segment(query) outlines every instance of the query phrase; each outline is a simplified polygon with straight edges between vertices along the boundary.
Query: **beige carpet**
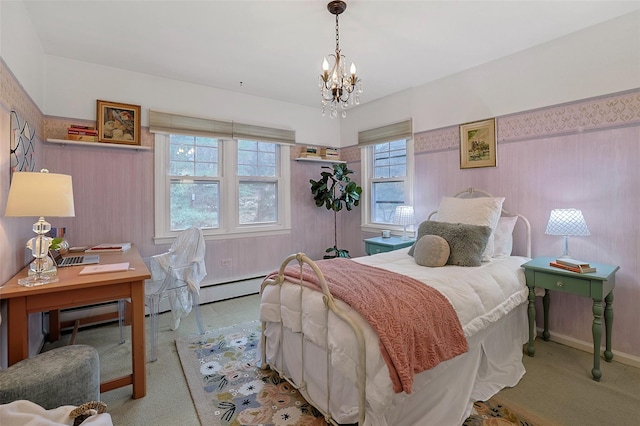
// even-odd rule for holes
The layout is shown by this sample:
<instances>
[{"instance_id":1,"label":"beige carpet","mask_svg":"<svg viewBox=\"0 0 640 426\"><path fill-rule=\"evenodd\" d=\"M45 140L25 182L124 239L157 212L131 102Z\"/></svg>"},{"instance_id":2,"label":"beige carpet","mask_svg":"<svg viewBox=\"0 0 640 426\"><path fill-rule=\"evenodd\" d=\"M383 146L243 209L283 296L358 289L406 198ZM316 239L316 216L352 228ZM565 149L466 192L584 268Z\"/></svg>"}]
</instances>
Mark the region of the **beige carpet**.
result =
<instances>
[{"instance_id":1,"label":"beige carpet","mask_svg":"<svg viewBox=\"0 0 640 426\"><path fill-rule=\"evenodd\" d=\"M600 364L604 375L599 383L591 380L592 355L566 346L536 339L536 357L523 356L523 361L527 372L515 388L501 390L497 396L509 407L523 407L530 412L543 414L545 418L557 424L570 426L637 425L640 418L640 369L615 362ZM176 332L169 329L170 315L162 314L160 320L159 358L157 362L147 364L147 396L133 401L130 386L102 394L100 399L108 404L108 410L116 426L137 426L143 424L163 426L199 426L200 424L180 362L175 343L176 339L198 333L195 318L192 314L184 320ZM102 379L111 378L130 373L130 338L127 330L127 342L121 346L118 342L118 325L110 325L81 329L75 342L95 346L100 354ZM259 296L253 295L200 306L205 329L211 330L258 319ZM70 334L66 334L58 343L46 345L46 349L69 342ZM614 349L616 336L614 323Z\"/></svg>"}]
</instances>

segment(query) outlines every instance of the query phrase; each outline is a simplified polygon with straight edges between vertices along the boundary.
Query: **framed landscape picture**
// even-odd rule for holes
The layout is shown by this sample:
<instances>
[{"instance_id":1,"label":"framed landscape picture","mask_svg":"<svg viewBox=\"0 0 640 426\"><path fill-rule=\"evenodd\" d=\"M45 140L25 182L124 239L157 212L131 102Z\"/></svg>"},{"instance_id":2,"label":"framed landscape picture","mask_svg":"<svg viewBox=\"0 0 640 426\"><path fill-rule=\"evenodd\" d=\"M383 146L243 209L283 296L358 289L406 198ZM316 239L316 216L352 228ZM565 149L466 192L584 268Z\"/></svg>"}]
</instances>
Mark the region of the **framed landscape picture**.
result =
<instances>
[{"instance_id":1,"label":"framed landscape picture","mask_svg":"<svg viewBox=\"0 0 640 426\"><path fill-rule=\"evenodd\" d=\"M140 106L99 100L97 102L97 119L98 141L105 143L112 143L136 145L140 145Z\"/></svg>"},{"instance_id":2,"label":"framed landscape picture","mask_svg":"<svg viewBox=\"0 0 640 426\"><path fill-rule=\"evenodd\" d=\"M460 168L496 167L496 129L495 118L460 125Z\"/></svg>"}]
</instances>

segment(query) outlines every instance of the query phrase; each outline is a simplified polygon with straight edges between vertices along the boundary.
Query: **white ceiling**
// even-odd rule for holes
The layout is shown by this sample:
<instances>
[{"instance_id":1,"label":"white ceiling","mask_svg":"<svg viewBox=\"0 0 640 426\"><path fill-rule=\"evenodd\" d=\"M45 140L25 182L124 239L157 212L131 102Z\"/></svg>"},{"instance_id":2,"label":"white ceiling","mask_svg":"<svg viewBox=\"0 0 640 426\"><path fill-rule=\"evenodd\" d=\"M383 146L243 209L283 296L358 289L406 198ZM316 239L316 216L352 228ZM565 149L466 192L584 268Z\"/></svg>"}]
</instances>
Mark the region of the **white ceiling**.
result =
<instances>
[{"instance_id":1,"label":"white ceiling","mask_svg":"<svg viewBox=\"0 0 640 426\"><path fill-rule=\"evenodd\" d=\"M323 57L333 52L335 45L335 17L326 10L327 0L185 1L99 1L24 0L26 7L46 54L99 64L162 77L314 107L320 107L318 81ZM340 47L348 62L355 62L364 87L362 103L435 80L540 44L593 25L640 9L640 1L441 1L347 0L347 9L340 17Z\"/></svg>"}]
</instances>

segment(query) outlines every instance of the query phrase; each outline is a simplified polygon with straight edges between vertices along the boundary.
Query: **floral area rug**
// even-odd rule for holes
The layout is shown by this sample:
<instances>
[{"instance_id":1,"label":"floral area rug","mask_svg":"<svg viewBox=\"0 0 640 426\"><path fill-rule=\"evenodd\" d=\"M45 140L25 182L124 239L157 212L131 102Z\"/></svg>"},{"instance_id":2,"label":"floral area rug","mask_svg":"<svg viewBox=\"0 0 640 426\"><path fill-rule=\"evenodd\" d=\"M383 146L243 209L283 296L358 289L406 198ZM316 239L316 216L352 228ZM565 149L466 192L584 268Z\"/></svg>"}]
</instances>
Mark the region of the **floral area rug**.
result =
<instances>
[{"instance_id":1,"label":"floral area rug","mask_svg":"<svg viewBox=\"0 0 640 426\"><path fill-rule=\"evenodd\" d=\"M182 365L201 424L219 426L269 425L278 426L325 426L326 422L320 413L303 398L297 390L275 372L270 370L265 371L255 366L259 358L258 347L262 323L256 321L208 332L204 334L175 340Z\"/></svg>"},{"instance_id":2,"label":"floral area rug","mask_svg":"<svg viewBox=\"0 0 640 426\"><path fill-rule=\"evenodd\" d=\"M488 401L479 401L474 404L472 414L464 421L463 426L509 426L513 425L524 426L543 426L549 424L537 421L535 423L529 420L529 414L527 418L492 398Z\"/></svg>"},{"instance_id":3,"label":"floral area rug","mask_svg":"<svg viewBox=\"0 0 640 426\"><path fill-rule=\"evenodd\" d=\"M258 349L261 325L258 320L242 324L176 340L176 345L183 369L201 424L209 426L248 426L252 425L269 426L325 426L326 422L320 413L306 401L295 388L275 372L270 370L263 371L255 365L259 359ZM510 425L531 426L535 425L521 417L502 404L491 401L475 403L472 415L464 422L464 426L505 426Z\"/></svg>"}]
</instances>

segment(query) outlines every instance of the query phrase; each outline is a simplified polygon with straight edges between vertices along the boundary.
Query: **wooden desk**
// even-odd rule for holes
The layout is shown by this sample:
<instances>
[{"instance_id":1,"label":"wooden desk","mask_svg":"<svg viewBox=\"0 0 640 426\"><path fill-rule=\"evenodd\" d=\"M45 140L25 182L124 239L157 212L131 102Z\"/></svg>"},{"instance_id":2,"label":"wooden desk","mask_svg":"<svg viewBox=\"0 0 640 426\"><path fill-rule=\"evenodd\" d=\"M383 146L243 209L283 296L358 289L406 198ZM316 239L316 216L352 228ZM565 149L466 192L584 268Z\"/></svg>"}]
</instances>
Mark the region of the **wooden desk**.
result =
<instances>
[{"instance_id":1,"label":"wooden desk","mask_svg":"<svg viewBox=\"0 0 640 426\"><path fill-rule=\"evenodd\" d=\"M128 262L133 270L122 272L87 275L82 276L78 274L82 266L58 268L58 282L35 287L25 287L18 285L18 279L28 276L28 266L19 272L0 289L0 300L7 300L7 320L8 364L11 365L28 357L28 314L122 299L131 298L132 374L101 383L100 391L105 392L128 385L133 385L133 399L146 396L146 358L144 284L145 279L150 278L150 274L136 248L134 247L123 253L100 253L100 264Z\"/></svg>"}]
</instances>

